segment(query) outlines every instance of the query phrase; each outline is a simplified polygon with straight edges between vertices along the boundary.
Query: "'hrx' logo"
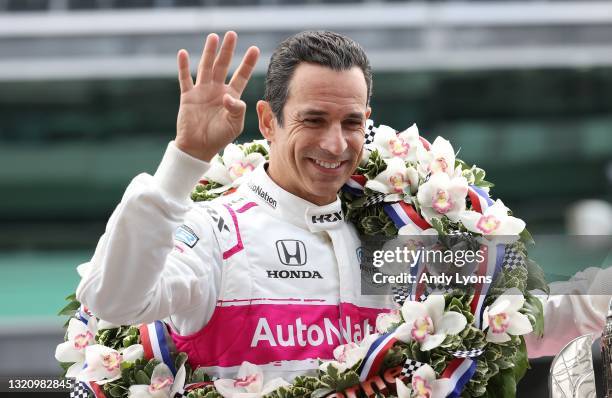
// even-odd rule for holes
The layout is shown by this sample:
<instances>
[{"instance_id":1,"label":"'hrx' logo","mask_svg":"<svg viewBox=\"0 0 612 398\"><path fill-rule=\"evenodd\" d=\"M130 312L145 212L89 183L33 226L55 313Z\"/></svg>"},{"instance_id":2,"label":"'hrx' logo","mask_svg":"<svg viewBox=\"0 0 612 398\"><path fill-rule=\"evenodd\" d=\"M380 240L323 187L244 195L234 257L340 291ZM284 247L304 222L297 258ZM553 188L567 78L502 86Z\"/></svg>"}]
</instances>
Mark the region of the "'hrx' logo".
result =
<instances>
[{"instance_id":1,"label":"'hrx' logo","mask_svg":"<svg viewBox=\"0 0 612 398\"><path fill-rule=\"evenodd\" d=\"M317 215L319 216L312 216L312 224L329 222L334 222L342 220L342 212L334 212L336 213Z\"/></svg>"},{"instance_id":2,"label":"'hrx' logo","mask_svg":"<svg viewBox=\"0 0 612 398\"><path fill-rule=\"evenodd\" d=\"M282 264L287 265L294 265L292 266L302 265L306 264L307 260L307 255L304 243L298 240L278 240L276 243L277 252L280 260Z\"/></svg>"}]
</instances>

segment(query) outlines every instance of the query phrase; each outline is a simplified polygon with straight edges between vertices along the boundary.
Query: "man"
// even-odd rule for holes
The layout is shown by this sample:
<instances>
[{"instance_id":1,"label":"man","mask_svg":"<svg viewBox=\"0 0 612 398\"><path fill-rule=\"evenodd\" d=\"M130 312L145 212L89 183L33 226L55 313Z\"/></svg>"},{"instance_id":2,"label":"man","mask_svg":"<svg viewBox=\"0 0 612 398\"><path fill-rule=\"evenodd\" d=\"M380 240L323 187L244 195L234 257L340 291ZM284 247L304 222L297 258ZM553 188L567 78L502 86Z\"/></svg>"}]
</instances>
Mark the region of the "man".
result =
<instances>
[{"instance_id":1,"label":"man","mask_svg":"<svg viewBox=\"0 0 612 398\"><path fill-rule=\"evenodd\" d=\"M360 159L372 85L369 61L360 46L349 38L332 32L302 32L283 41L273 54L266 78L265 100L256 103L260 130L271 146L269 164L254 171L237 192L201 205L191 203L188 195L209 166L209 160L242 132L246 105L240 98L260 53L256 47L249 48L228 85L225 81L237 39L234 32L227 32L217 55L218 36L208 35L194 84L190 75L187 51L180 50L178 56L181 96L176 139L170 143L155 176L141 174L133 180L112 216L77 291L77 298L102 319L119 324L167 320L179 350L187 352L192 366L204 366L213 375L232 378L243 360L263 366L267 377L281 376L287 380L317 368L317 359L331 359L333 348L342 343L360 341L372 330L377 314L391 306L386 296L361 296L358 256L359 239L353 227L344 221L337 192L351 174ZM605 314L610 270L584 272L584 292L600 295L542 297L546 316L545 341L529 336L527 340L530 356L555 354L571 337L601 329ZM599 285L588 290L593 281L599 281Z\"/></svg>"},{"instance_id":2,"label":"man","mask_svg":"<svg viewBox=\"0 0 612 398\"><path fill-rule=\"evenodd\" d=\"M271 146L268 167L256 169L238 191L201 206L191 203L188 195L208 168L210 159L242 132L246 105L240 98L258 58L258 49L251 46L228 84L226 77L237 39L235 32L227 32L217 55L218 37L212 34L207 37L195 84L190 77L187 51L180 50L178 56L181 96L176 139L170 143L155 176L141 174L133 180L111 218L90 263L90 270L77 288L77 298L101 319L120 324L166 319L172 329L173 339L179 350L187 352L192 366L204 366L214 375L231 378L243 360L263 366L267 377L281 376L287 380L318 367L318 358L331 360L334 347L349 341L357 342L374 330L376 315L391 305L384 296L360 296L358 252L359 240L353 227L344 221L337 192L359 163L364 140L364 124L370 113L371 74L369 62L362 48L349 38L332 32L303 32L282 42L272 57L267 74L265 100L257 103L260 130Z\"/></svg>"}]
</instances>

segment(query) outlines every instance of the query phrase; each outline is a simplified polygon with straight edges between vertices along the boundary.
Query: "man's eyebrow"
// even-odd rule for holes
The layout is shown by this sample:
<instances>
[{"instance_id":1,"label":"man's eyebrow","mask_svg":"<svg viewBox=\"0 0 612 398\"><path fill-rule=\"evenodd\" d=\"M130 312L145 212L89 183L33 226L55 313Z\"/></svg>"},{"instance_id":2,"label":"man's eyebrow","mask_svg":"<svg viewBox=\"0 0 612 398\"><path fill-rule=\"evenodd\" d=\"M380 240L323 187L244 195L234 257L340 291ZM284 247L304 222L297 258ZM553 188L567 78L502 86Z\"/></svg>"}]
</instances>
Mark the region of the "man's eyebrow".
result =
<instances>
[{"instance_id":1,"label":"man's eyebrow","mask_svg":"<svg viewBox=\"0 0 612 398\"><path fill-rule=\"evenodd\" d=\"M326 116L329 114L326 112L321 110L311 109L308 109L301 111L297 114L302 117L309 116Z\"/></svg>"},{"instance_id":2,"label":"man's eyebrow","mask_svg":"<svg viewBox=\"0 0 612 398\"><path fill-rule=\"evenodd\" d=\"M357 119L362 120L364 119L364 115L362 113L358 112L354 112L345 116L345 119Z\"/></svg>"}]
</instances>

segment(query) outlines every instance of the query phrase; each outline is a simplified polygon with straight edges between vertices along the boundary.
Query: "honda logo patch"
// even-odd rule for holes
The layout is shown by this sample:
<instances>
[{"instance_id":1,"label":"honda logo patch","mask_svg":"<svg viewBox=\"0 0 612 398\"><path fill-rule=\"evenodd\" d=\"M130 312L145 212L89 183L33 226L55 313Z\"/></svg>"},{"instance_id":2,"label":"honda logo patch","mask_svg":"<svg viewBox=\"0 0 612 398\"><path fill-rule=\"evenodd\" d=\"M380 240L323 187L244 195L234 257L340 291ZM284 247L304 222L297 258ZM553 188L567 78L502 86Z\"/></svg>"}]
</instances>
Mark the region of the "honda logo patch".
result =
<instances>
[{"instance_id":1,"label":"honda logo patch","mask_svg":"<svg viewBox=\"0 0 612 398\"><path fill-rule=\"evenodd\" d=\"M292 266L297 266L306 264L307 260L307 255L305 246L303 242L298 240L278 240L276 243L276 247L279 258L282 264Z\"/></svg>"}]
</instances>

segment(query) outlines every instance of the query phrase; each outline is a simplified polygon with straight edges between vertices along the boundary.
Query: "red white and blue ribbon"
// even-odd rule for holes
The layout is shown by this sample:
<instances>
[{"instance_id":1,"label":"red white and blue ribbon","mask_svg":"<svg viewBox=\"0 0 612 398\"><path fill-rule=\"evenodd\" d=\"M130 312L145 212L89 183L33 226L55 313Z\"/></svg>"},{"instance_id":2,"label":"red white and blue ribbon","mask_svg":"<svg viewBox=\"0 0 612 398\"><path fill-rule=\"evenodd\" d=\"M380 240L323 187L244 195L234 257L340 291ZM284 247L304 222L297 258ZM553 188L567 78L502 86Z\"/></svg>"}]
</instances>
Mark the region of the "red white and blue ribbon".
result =
<instances>
[{"instance_id":1,"label":"red white and blue ribbon","mask_svg":"<svg viewBox=\"0 0 612 398\"><path fill-rule=\"evenodd\" d=\"M148 360L155 358L166 364L171 371L173 375L176 375L176 370L172 359L169 340L169 336L167 332L166 325L161 321L157 321L148 324L144 324L139 327L141 343L144 349L144 357Z\"/></svg>"},{"instance_id":2,"label":"red white and blue ribbon","mask_svg":"<svg viewBox=\"0 0 612 398\"><path fill-rule=\"evenodd\" d=\"M481 188L474 185L469 185L468 190L468 196L472 204L473 210L482 214L486 209L494 203L485 190Z\"/></svg>"},{"instance_id":3,"label":"red white and blue ribbon","mask_svg":"<svg viewBox=\"0 0 612 398\"><path fill-rule=\"evenodd\" d=\"M391 219L398 229L406 225L412 225L420 231L422 231L431 228L431 226L417 211L411 204L402 201L395 203L389 203L382 206L385 212Z\"/></svg>"},{"instance_id":4,"label":"red white and blue ribbon","mask_svg":"<svg viewBox=\"0 0 612 398\"><path fill-rule=\"evenodd\" d=\"M352 175L343 186L342 189L343 191L348 192L356 196L363 196L365 187L365 183L367 182L367 178L363 175Z\"/></svg>"},{"instance_id":5,"label":"red white and blue ribbon","mask_svg":"<svg viewBox=\"0 0 612 398\"><path fill-rule=\"evenodd\" d=\"M441 378L449 379L452 389L450 393L445 398L459 398L466 385L473 376L476 370L476 362L469 358L456 358L449 362L447 366L441 375Z\"/></svg>"},{"instance_id":6,"label":"red white and blue ribbon","mask_svg":"<svg viewBox=\"0 0 612 398\"><path fill-rule=\"evenodd\" d=\"M397 340L394 330L393 332L382 334L371 344L357 371L360 381L364 381L378 374L380 367L387 352L393 346Z\"/></svg>"}]
</instances>

